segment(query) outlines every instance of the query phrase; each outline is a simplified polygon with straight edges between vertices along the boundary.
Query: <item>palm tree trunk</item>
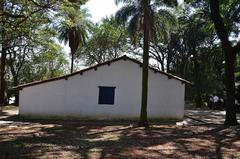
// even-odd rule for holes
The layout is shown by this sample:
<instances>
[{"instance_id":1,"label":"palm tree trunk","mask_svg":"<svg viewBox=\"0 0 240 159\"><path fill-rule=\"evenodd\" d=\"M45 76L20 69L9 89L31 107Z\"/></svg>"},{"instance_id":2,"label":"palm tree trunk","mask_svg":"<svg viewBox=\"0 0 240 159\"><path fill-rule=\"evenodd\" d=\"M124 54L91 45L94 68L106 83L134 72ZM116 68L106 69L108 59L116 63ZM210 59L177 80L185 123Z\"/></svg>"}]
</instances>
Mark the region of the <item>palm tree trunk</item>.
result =
<instances>
[{"instance_id":1,"label":"palm tree trunk","mask_svg":"<svg viewBox=\"0 0 240 159\"><path fill-rule=\"evenodd\" d=\"M142 4L143 4L144 12L144 37L143 60L142 77L142 93L141 106L141 110L140 119L138 125L139 126L148 127L147 111L148 93L148 74L149 56L149 32L148 19L149 15L148 10L149 2L145 1L143 1Z\"/></svg>"},{"instance_id":2,"label":"palm tree trunk","mask_svg":"<svg viewBox=\"0 0 240 159\"><path fill-rule=\"evenodd\" d=\"M72 51L71 56L71 68L70 72L73 73L74 61L74 53Z\"/></svg>"}]
</instances>

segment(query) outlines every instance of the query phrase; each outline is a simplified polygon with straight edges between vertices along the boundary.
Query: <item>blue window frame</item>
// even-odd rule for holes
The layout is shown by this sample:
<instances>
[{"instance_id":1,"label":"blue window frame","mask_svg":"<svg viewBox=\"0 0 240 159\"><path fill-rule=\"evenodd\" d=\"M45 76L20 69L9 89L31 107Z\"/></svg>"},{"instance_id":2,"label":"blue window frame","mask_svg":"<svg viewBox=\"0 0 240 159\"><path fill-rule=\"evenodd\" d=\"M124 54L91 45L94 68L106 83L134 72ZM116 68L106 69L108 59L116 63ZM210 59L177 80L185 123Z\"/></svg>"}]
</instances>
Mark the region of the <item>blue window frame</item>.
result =
<instances>
[{"instance_id":1,"label":"blue window frame","mask_svg":"<svg viewBox=\"0 0 240 159\"><path fill-rule=\"evenodd\" d=\"M99 95L98 104L105 104L112 105L114 104L115 90L116 87L104 86L99 86Z\"/></svg>"}]
</instances>

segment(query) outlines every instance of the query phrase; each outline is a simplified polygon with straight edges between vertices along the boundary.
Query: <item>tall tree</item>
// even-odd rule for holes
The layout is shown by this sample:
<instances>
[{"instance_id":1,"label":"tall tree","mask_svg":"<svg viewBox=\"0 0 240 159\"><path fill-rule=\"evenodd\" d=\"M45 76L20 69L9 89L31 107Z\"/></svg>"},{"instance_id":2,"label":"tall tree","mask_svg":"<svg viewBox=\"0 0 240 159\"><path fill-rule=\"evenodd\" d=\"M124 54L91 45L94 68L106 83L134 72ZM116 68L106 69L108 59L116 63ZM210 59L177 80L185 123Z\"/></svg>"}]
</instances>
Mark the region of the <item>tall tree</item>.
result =
<instances>
[{"instance_id":1,"label":"tall tree","mask_svg":"<svg viewBox=\"0 0 240 159\"><path fill-rule=\"evenodd\" d=\"M74 4L69 4L62 7L62 11L58 16L62 19L58 27L59 37L60 42L64 42L66 46L67 42L69 46L71 51L71 67L70 71L72 74L74 67L74 61L75 55L80 46L84 44L88 35L88 31L91 26L91 22L87 19L89 15L90 14L87 14L86 10L80 10L80 6L77 4L72 3Z\"/></svg>"},{"instance_id":2,"label":"tall tree","mask_svg":"<svg viewBox=\"0 0 240 159\"><path fill-rule=\"evenodd\" d=\"M186 0L186 2L194 2L194 7L199 8L206 11L210 10L210 16L213 23L217 35L220 40L222 49L224 53L225 59L225 76L226 98L226 108L225 125L236 125L238 124L236 116L235 95L235 85L234 72L236 59L236 55L240 50L240 40L230 40L233 39L237 39L239 34L240 8L240 0L208 0L210 1L202 0Z\"/></svg>"},{"instance_id":3,"label":"tall tree","mask_svg":"<svg viewBox=\"0 0 240 159\"><path fill-rule=\"evenodd\" d=\"M153 19L153 13L151 8L150 7L150 0L136 0L132 1L124 0L118 0L114 1L118 4L118 3L123 2L125 5L116 13L116 17L117 19L120 23L124 23L129 19L130 19L128 27L129 32L134 39L135 35L139 25L143 34L143 39L144 43L143 48L143 58L142 77L142 91L141 106L141 110L140 117L138 125L141 126L148 127L147 113L147 109L148 87L148 76L149 54L149 43L150 37L153 33L154 32Z\"/></svg>"},{"instance_id":4,"label":"tall tree","mask_svg":"<svg viewBox=\"0 0 240 159\"><path fill-rule=\"evenodd\" d=\"M141 113L140 117L139 126L143 126L148 127L147 113L148 91L148 76L149 58L149 43L150 37L154 34L152 34L154 30L153 19L153 13L150 7L150 0L142 0L140 3L142 7L143 11L143 35L144 39L143 52L143 60L142 79L142 92L141 109Z\"/></svg>"},{"instance_id":5,"label":"tall tree","mask_svg":"<svg viewBox=\"0 0 240 159\"><path fill-rule=\"evenodd\" d=\"M201 18L202 14L199 15L198 12L190 16L184 17L182 21L184 21L185 28L183 28L183 42L185 49L185 50L188 54L187 57L188 57L192 56L193 68L193 77L195 93L195 97L194 98L197 109L198 108L202 107L203 103L203 98L202 100L203 92L203 82L204 82L202 78L203 72L201 72L203 61L201 61L202 54L204 54L204 49L206 53L207 52L207 48L212 46L211 45L209 41L212 40L213 36L209 33L205 29L208 23L203 19ZM186 70L184 67L184 71Z\"/></svg>"},{"instance_id":6,"label":"tall tree","mask_svg":"<svg viewBox=\"0 0 240 159\"><path fill-rule=\"evenodd\" d=\"M1 33L1 63L0 72L1 70L0 79L0 84L1 88L0 95L0 106L2 106L6 104L6 72L6 61L7 51L6 53L7 48L6 32L6 25L5 27L6 16L1 16L1 27L0 25ZM1 1L0 5L0 14L4 14L3 13L5 9L5 5L6 5L5 1Z\"/></svg>"},{"instance_id":7,"label":"tall tree","mask_svg":"<svg viewBox=\"0 0 240 159\"><path fill-rule=\"evenodd\" d=\"M151 0L115 0L116 3L124 3L125 5L116 13L116 17L117 19L120 23L124 23L128 22L128 30L131 36L133 42L135 42L135 38L137 34L137 31L140 30L142 35L143 35L143 57L142 78L142 91L141 106L141 110L139 122L138 126L143 126L147 127L148 125L147 113L148 93L148 77L149 55L149 45L150 41L153 41L155 34L154 18L155 4L153 5L150 4ZM157 0L158 4L162 4L162 1L158 1Z\"/></svg>"},{"instance_id":8,"label":"tall tree","mask_svg":"<svg viewBox=\"0 0 240 159\"><path fill-rule=\"evenodd\" d=\"M53 78L56 71L53 71L55 68L54 64L56 59L60 59L60 57L64 54L61 50L62 48L55 42L56 32L49 28L41 27L44 25L48 25L42 22L43 18L37 21L39 25L32 25L32 23L28 21L24 22L24 26L19 32L19 36L11 41L7 50L8 56L7 62L9 70L9 90L8 92L9 96L15 96L15 104L18 105L18 89L12 91L11 86L15 87L21 83L30 82L36 80L40 80L47 76L49 78ZM51 69L49 69L49 73L51 71L52 76L48 76L48 71L45 72L45 74L34 70L40 70L42 68L40 62L44 65L42 66L46 68L51 65ZM35 77L40 76L43 78L31 78L33 71ZM50 63L44 62L48 59L52 59ZM32 67L28 67L30 62ZM23 71L27 72L24 75ZM59 67L58 70L62 70ZM25 79L30 78L27 80ZM10 93L14 95L9 94ZM38 15L36 18L37 19Z\"/></svg>"},{"instance_id":9,"label":"tall tree","mask_svg":"<svg viewBox=\"0 0 240 159\"><path fill-rule=\"evenodd\" d=\"M9 83L6 78L8 73L6 69L13 59L9 60L14 56L10 56L13 50L18 54L16 50L21 48L26 41L34 41L34 34L31 30L36 28L36 26L40 28L44 28L49 27L49 25L45 25L46 23L50 24L51 22L50 18L54 14L60 10L63 3L71 3L67 0L48 0L44 1L40 0L28 0L30 1L22 0L17 1L13 0L2 0L1 2L0 19L1 23L0 27L1 29L1 42L0 40L2 50L0 50L1 54L1 79L0 100L0 104L2 105L6 104L6 90L8 87L7 83ZM76 2L82 4L87 0L75 0L71 2ZM22 39L22 44L17 43L15 42L20 40L18 39ZM32 50L34 53L37 49L36 48Z\"/></svg>"},{"instance_id":10,"label":"tall tree","mask_svg":"<svg viewBox=\"0 0 240 159\"><path fill-rule=\"evenodd\" d=\"M235 82L234 73L236 58L237 53L240 52L240 40L236 45L228 39L232 30L228 30L228 28L232 28L234 21L235 22L239 24L240 16L240 11L239 13L240 6L240 2L236 0L228 1L224 1L223 0L222 5L226 5L230 6L229 9L229 17L228 17L231 21L232 24L230 24L232 27L226 27L229 26L224 21L222 16L221 15L220 4L219 0L210 0L209 3L210 7L211 17L215 27L216 32L221 42L222 48L225 55L225 81L227 97L226 102L226 115L225 124L228 125L236 125L238 124L236 116L235 95Z\"/></svg>"}]
</instances>

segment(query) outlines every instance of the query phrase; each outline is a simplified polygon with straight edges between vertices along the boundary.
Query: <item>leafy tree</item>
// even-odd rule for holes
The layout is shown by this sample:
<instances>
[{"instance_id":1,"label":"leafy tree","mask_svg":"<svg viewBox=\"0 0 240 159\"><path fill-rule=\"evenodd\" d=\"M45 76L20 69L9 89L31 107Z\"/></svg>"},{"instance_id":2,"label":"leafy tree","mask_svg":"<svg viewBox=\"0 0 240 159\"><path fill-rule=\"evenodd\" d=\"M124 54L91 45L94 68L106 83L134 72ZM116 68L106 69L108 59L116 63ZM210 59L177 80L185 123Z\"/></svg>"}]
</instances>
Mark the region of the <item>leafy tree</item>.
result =
<instances>
[{"instance_id":1,"label":"leafy tree","mask_svg":"<svg viewBox=\"0 0 240 159\"><path fill-rule=\"evenodd\" d=\"M224 22L223 18L221 15L220 4L219 0L210 0L209 2L211 14L211 17L213 21L217 35L221 41L222 48L224 52L225 56L225 80L227 96L226 103L226 117L225 124L228 125L236 125L238 124L236 116L235 101L235 82L234 75L236 56L239 51L240 53L240 41L236 44L234 45L229 39L230 34L229 33L234 30L234 23L238 23L239 25L240 16L239 12L240 2L236 0L232 0L231 2L225 1L221 2L221 6L230 6L229 11L230 17L228 17L228 22L227 27Z\"/></svg>"},{"instance_id":2,"label":"leafy tree","mask_svg":"<svg viewBox=\"0 0 240 159\"><path fill-rule=\"evenodd\" d=\"M237 123L235 107L235 84L234 73L236 57L237 54L240 50L240 41L231 41L229 37L237 37L239 34L239 28L238 30L240 15L239 9L240 5L240 2L237 0L225 1L227 0L218 1L220 0L213 0L205 1L201 0L196 2L194 1L194 5L204 11L210 9L210 16L214 25L215 30L217 35L221 42L221 46L224 53L225 61L225 76L226 98L226 112L225 125L235 125L239 123ZM192 2L191 0L186 2Z\"/></svg>"},{"instance_id":3,"label":"leafy tree","mask_svg":"<svg viewBox=\"0 0 240 159\"><path fill-rule=\"evenodd\" d=\"M156 60L159 64L159 69L166 71L187 79L195 83L190 87L186 86L186 99L191 100L195 100L197 108L204 105L204 100L208 100L209 95L218 92L223 92L222 81L223 83L222 72L223 60L221 51L218 46L215 42L216 37L210 24L209 19L207 22L204 18L206 13L200 11L196 11L189 13L190 8L185 7L184 10L177 8L178 25L168 25L168 36L164 36L158 35L158 31L156 31L157 35L154 43L150 43L150 57ZM165 24L171 18L167 17ZM165 28L162 24L160 28ZM220 95L223 97L223 93L217 95ZM172 22L173 20L169 21Z\"/></svg>"},{"instance_id":4,"label":"leafy tree","mask_svg":"<svg viewBox=\"0 0 240 159\"><path fill-rule=\"evenodd\" d=\"M23 83L44 79L56 77L58 75L63 75L64 71L60 74L56 72L62 72L62 67L66 65L58 65L57 63L66 63L66 60L62 51L61 52L62 48L55 42L54 37L56 33L50 29L36 27L35 29L32 27L27 28L29 29L25 28L30 32L31 37L28 37L28 34L24 34L18 38L13 40L11 43L11 47L9 47L8 52L8 63L9 69L11 74L9 82L10 90L10 94L11 92L15 95L15 100L16 106L18 103L18 90L12 90L10 86L16 86ZM65 61L60 60L64 58ZM57 68L55 68L56 63L57 64ZM13 80L13 83L10 81Z\"/></svg>"},{"instance_id":5,"label":"leafy tree","mask_svg":"<svg viewBox=\"0 0 240 159\"><path fill-rule=\"evenodd\" d=\"M11 76L7 70L8 65L14 81L13 85L17 84L19 73L25 64L25 60L29 52L36 53L40 50L39 46L43 44L36 40L39 36L35 34L37 29L45 32L41 36L50 37L48 35L52 34L51 31L46 31L48 27L49 29L51 22L51 18L54 12L58 11L63 2L63 1L52 0L50 1L39 1L41 0L34 1L30 0L30 1L21 0L17 1L10 0L1 1L1 10L0 14L1 20L1 51L1 82L0 101L1 105L7 104L6 92L6 88L8 88L8 84L12 86L10 81L7 82L7 77ZM77 0L73 2L83 3L83 0L80 2ZM64 3L71 3L69 2L64 0Z\"/></svg>"},{"instance_id":6,"label":"leafy tree","mask_svg":"<svg viewBox=\"0 0 240 159\"><path fill-rule=\"evenodd\" d=\"M41 14L34 14L31 18L23 22L22 21L21 27L16 28L16 30L10 35L14 35L15 37L10 40L9 43L7 50L7 64L9 68L12 78L13 81L12 86L16 86L19 85L19 79L22 79L19 75L23 68L25 63L28 56L33 53L37 53L40 51L42 51L39 47L45 44L42 44L50 41L48 40L51 39L57 34L55 32L50 29L48 29L49 25L49 17ZM18 103L18 90L14 90L15 97L15 101L17 105ZM37 20L38 25L32 25L32 23L36 23ZM7 82L10 84L8 87L11 86L11 80ZM40 38L40 37L44 37L45 38ZM48 48L48 46L45 47Z\"/></svg>"},{"instance_id":7,"label":"leafy tree","mask_svg":"<svg viewBox=\"0 0 240 159\"><path fill-rule=\"evenodd\" d=\"M206 17L208 13L204 13L199 11L189 14L186 9L184 15L179 17L179 28L174 35L177 35L176 39L175 47L170 45L171 43L168 44L176 50L174 58L172 62L170 72L194 82L193 88L187 87L186 96L187 99L194 99L195 101L196 107L202 107L204 104L204 100L209 100L209 95L218 93L217 94L222 97L224 96L222 84L223 80L223 74L222 70L223 64L222 65L223 59L222 53L217 43L215 42L216 36L213 32L210 22L202 17Z\"/></svg>"},{"instance_id":8,"label":"leafy tree","mask_svg":"<svg viewBox=\"0 0 240 159\"><path fill-rule=\"evenodd\" d=\"M22 83L27 83L35 81L44 80L51 78L58 77L63 75L68 71L65 69L67 66L68 62L63 52L61 51L63 48L54 42L50 42L46 43L44 48L38 48L41 49L41 52L37 53L36 52L32 53L29 54L22 69L19 73L19 82Z\"/></svg>"},{"instance_id":9,"label":"leafy tree","mask_svg":"<svg viewBox=\"0 0 240 159\"><path fill-rule=\"evenodd\" d=\"M171 50L171 44L176 43L177 39L175 38L173 32L177 30L176 29L178 25L177 19L173 10L174 9L168 8L163 8L165 9L161 9L156 13L154 18L155 22L156 33L155 40L151 43L150 44L150 58L155 59L160 65L160 70L168 72L169 70L169 66L170 58L175 52L176 54L176 50ZM168 62L167 63L167 64L164 63Z\"/></svg>"},{"instance_id":10,"label":"leafy tree","mask_svg":"<svg viewBox=\"0 0 240 159\"><path fill-rule=\"evenodd\" d=\"M208 36L206 32L204 30L203 31L205 22L201 20L203 19L195 18L193 15L193 19L190 19L188 25L187 23L186 29L184 32L184 39L185 47L188 52L188 55L192 55L192 58L194 67L194 71L193 78L196 95L195 98L196 107L198 108L202 106L203 105L202 98L203 91L202 90L202 80L200 71L201 69L201 62L200 57L203 49L205 50L208 43L205 42L209 42L207 40Z\"/></svg>"},{"instance_id":11,"label":"leafy tree","mask_svg":"<svg viewBox=\"0 0 240 159\"><path fill-rule=\"evenodd\" d=\"M84 59L85 63L88 65L96 64L104 62L118 57L124 53L126 49L126 45L128 44L127 34L126 29L121 26L119 26L113 16L110 18L105 18L100 24L96 24L91 31L91 35L84 46L80 49L78 53L79 58Z\"/></svg>"},{"instance_id":12,"label":"leafy tree","mask_svg":"<svg viewBox=\"0 0 240 159\"><path fill-rule=\"evenodd\" d=\"M28 0L30 1L22 0L17 1L13 0L5 0L1 1L0 18L1 26L0 24L1 34L1 77L0 84L1 82L0 101L0 105L4 105L7 104L6 96L7 80L7 64L11 64L8 61L9 55L12 50L14 43L21 38L25 41L33 36L28 33L29 29L29 23L33 29L36 26L40 26L43 28L48 26L44 25L47 23L50 24L52 15L60 10L63 4L71 3L75 3L82 4L86 2L86 0L70 0L72 1L64 0L48 0L44 1L40 0ZM23 36L24 32L27 36ZM41 21L45 21L44 23Z\"/></svg>"}]
</instances>

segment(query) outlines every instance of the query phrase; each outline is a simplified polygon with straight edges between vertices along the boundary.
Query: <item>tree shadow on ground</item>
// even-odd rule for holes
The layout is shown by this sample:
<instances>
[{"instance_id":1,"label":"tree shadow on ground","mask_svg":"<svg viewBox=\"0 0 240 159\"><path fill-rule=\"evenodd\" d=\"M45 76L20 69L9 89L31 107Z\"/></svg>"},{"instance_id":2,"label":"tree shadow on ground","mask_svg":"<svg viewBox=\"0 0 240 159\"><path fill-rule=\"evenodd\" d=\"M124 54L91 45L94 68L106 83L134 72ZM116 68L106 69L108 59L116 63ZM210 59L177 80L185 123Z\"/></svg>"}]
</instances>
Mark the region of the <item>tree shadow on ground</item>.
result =
<instances>
[{"instance_id":1,"label":"tree shadow on ground","mask_svg":"<svg viewBox=\"0 0 240 159\"><path fill-rule=\"evenodd\" d=\"M218 124L220 125L224 124L225 118L225 111L213 110L186 110L185 112L185 116L196 119L197 120L201 120L203 122L210 124ZM240 114L237 114L237 120L239 120L240 122Z\"/></svg>"},{"instance_id":2,"label":"tree shadow on ground","mask_svg":"<svg viewBox=\"0 0 240 159\"><path fill-rule=\"evenodd\" d=\"M167 124L155 123L148 129L135 127L135 125L130 122L92 121L42 121L20 121L9 124L2 125L0 128L0 158L211 158L234 157L240 149L240 140L239 127L232 128L214 125L192 126L177 126L173 124Z\"/></svg>"}]
</instances>

